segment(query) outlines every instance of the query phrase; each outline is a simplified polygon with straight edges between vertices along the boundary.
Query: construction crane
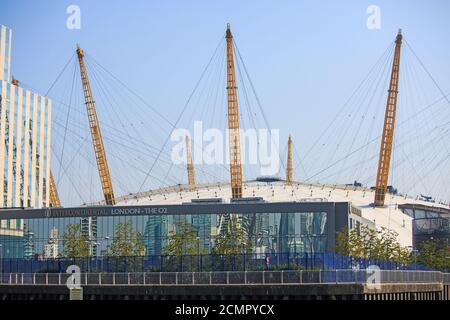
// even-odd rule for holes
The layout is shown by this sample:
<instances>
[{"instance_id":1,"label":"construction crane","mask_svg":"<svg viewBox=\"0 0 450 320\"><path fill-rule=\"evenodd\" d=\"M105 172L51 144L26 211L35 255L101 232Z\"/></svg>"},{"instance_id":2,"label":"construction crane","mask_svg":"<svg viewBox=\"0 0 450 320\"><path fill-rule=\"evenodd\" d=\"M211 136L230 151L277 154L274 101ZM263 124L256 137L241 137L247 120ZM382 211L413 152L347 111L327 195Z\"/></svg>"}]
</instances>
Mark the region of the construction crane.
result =
<instances>
[{"instance_id":1,"label":"construction crane","mask_svg":"<svg viewBox=\"0 0 450 320\"><path fill-rule=\"evenodd\" d=\"M286 177L286 185L291 185L293 181L293 168L292 149L292 140L291 135L289 135L288 142L288 153L287 158Z\"/></svg>"},{"instance_id":2,"label":"construction crane","mask_svg":"<svg viewBox=\"0 0 450 320\"><path fill-rule=\"evenodd\" d=\"M195 191L195 175L193 163L191 150L189 137L187 135L185 139L186 149L187 171L188 175L188 182L189 190L191 191Z\"/></svg>"},{"instance_id":3,"label":"construction crane","mask_svg":"<svg viewBox=\"0 0 450 320\"><path fill-rule=\"evenodd\" d=\"M55 182L51 171L50 170L50 175L49 180L50 178L49 185L49 206L52 207L60 207L61 205Z\"/></svg>"},{"instance_id":4,"label":"construction crane","mask_svg":"<svg viewBox=\"0 0 450 320\"><path fill-rule=\"evenodd\" d=\"M241 158L240 135L240 130L239 113L236 81L234 60L233 37L231 31L230 24L227 24L226 38L227 48L227 83L228 105L228 122L230 158L230 181L232 194L232 198L242 198L243 194L243 188L242 167Z\"/></svg>"},{"instance_id":5,"label":"construction crane","mask_svg":"<svg viewBox=\"0 0 450 320\"><path fill-rule=\"evenodd\" d=\"M115 205L115 200L111 177L109 169L99 124L98 117L96 112L95 101L94 101L86 68L84 58L84 52L78 44L76 52L78 57L81 77L89 123L95 154L97 164L106 205Z\"/></svg>"},{"instance_id":6,"label":"construction crane","mask_svg":"<svg viewBox=\"0 0 450 320\"><path fill-rule=\"evenodd\" d=\"M402 40L402 34L400 28L395 41L395 48L391 74L386 107L384 123L382 135L378 166L376 182L374 205L377 206L382 206L384 205L388 184L389 173L393 142L395 124L399 77L400 60L400 56Z\"/></svg>"}]
</instances>

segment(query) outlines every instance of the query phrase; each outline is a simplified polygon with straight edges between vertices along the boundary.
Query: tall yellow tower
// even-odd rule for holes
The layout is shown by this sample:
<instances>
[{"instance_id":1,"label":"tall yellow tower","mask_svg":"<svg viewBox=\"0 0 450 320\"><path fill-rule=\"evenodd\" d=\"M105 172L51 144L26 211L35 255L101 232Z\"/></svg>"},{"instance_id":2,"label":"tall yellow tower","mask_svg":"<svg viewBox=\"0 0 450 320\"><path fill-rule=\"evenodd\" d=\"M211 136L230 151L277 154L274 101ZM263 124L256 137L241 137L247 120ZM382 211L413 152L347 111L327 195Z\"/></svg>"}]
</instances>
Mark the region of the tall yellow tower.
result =
<instances>
[{"instance_id":1,"label":"tall yellow tower","mask_svg":"<svg viewBox=\"0 0 450 320\"><path fill-rule=\"evenodd\" d=\"M286 177L286 183L287 185L291 185L293 181L293 167L292 148L292 140L291 135L289 135L288 142L288 153L287 158Z\"/></svg>"},{"instance_id":2,"label":"tall yellow tower","mask_svg":"<svg viewBox=\"0 0 450 320\"><path fill-rule=\"evenodd\" d=\"M78 45L76 52L78 57L85 101L93 144L97 164L104 196L106 204L111 205L115 205L115 200L111 177L109 169L99 123L95 105L85 64L84 57L84 52Z\"/></svg>"},{"instance_id":3,"label":"tall yellow tower","mask_svg":"<svg viewBox=\"0 0 450 320\"><path fill-rule=\"evenodd\" d=\"M195 190L195 175L193 163L191 150L190 141L188 136L187 135L185 139L186 151L187 168L188 178L188 184L190 192Z\"/></svg>"},{"instance_id":4,"label":"tall yellow tower","mask_svg":"<svg viewBox=\"0 0 450 320\"><path fill-rule=\"evenodd\" d=\"M396 110L398 91L400 60L401 45L402 43L402 34L400 29L397 36L391 74L386 107L384 123L378 165L374 204L376 206L383 206L384 204L387 190L393 142L396 114Z\"/></svg>"},{"instance_id":5,"label":"tall yellow tower","mask_svg":"<svg viewBox=\"0 0 450 320\"><path fill-rule=\"evenodd\" d=\"M231 31L230 24L227 24L226 38L227 48L227 82L228 104L228 120L230 163L230 179L232 195L232 198L241 198L243 195L243 187L242 168L241 157L240 134L240 127L239 114L237 90L234 61L233 38Z\"/></svg>"},{"instance_id":6,"label":"tall yellow tower","mask_svg":"<svg viewBox=\"0 0 450 320\"><path fill-rule=\"evenodd\" d=\"M51 170L50 172L50 178L49 203L50 207L60 207L61 205L55 182Z\"/></svg>"}]
</instances>

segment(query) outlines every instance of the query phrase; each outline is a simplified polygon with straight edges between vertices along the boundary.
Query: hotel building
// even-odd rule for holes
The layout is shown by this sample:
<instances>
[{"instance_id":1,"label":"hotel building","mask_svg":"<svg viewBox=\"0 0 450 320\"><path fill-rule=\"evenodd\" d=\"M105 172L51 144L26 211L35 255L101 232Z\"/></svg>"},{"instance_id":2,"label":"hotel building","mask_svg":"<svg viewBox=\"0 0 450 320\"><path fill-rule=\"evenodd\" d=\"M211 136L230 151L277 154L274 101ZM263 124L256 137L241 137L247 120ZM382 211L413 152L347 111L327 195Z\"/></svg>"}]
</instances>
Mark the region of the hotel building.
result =
<instances>
[{"instance_id":1,"label":"hotel building","mask_svg":"<svg viewBox=\"0 0 450 320\"><path fill-rule=\"evenodd\" d=\"M50 150L52 101L48 98L30 91L20 86L18 81L11 77L11 56L12 30L0 24L0 175L0 207L14 208L21 207L41 208L49 205ZM22 219L0 220L0 241L3 245L3 257L23 257L23 236L24 228Z\"/></svg>"}]
</instances>

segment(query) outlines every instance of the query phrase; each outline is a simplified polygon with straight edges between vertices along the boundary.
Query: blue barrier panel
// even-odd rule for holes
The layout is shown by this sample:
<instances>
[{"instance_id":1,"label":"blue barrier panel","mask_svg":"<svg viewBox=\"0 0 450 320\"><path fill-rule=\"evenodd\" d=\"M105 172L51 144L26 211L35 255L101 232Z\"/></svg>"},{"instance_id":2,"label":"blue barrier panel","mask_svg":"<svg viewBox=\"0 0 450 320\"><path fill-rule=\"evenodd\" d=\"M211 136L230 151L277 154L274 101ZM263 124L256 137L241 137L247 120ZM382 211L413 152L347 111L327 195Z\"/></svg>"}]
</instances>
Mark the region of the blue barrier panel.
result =
<instances>
[{"instance_id":1,"label":"blue barrier panel","mask_svg":"<svg viewBox=\"0 0 450 320\"><path fill-rule=\"evenodd\" d=\"M272 253L265 255L258 254L214 255L210 254L202 255L170 256L149 256L127 257L116 257L112 256L50 259L11 259L0 259L1 269L5 273L48 273L60 272L64 273L68 266L77 264L83 272L149 272L153 271L172 272L229 271L293 270L322 270L365 269L373 264L384 270L432 270L429 268L415 264L402 264L391 261L382 261L344 256L333 253L304 253L282 253L276 254Z\"/></svg>"}]
</instances>

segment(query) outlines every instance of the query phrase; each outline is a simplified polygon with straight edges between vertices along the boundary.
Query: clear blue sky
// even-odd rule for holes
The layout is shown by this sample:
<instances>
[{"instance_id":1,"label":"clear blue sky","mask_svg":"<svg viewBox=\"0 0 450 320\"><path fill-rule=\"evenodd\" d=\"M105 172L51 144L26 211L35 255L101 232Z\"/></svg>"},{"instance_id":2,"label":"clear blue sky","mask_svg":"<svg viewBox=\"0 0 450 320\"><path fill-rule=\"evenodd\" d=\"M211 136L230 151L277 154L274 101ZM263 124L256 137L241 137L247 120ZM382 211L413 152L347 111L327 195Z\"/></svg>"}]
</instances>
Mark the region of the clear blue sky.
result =
<instances>
[{"instance_id":1,"label":"clear blue sky","mask_svg":"<svg viewBox=\"0 0 450 320\"><path fill-rule=\"evenodd\" d=\"M226 23L230 21L236 39L272 127L285 129L281 132L283 139L290 133L299 140L319 133L353 91L372 65L394 39L398 29L402 27L405 37L433 75L445 93L450 91L450 1L412 1L408 0L390 1L267 1L263 0L191 1L92 1L15 0L0 2L0 23L13 28L12 72L17 78L45 93L79 43L99 61L131 86L166 115L174 119L181 109L215 47L225 31ZM66 29L66 9L71 3L81 7L81 30ZM381 30L370 30L366 28L367 8L371 3L381 8Z\"/></svg>"},{"instance_id":2,"label":"clear blue sky","mask_svg":"<svg viewBox=\"0 0 450 320\"><path fill-rule=\"evenodd\" d=\"M77 42L123 79L127 79L133 88L147 97L150 102L160 105L177 107L184 102L224 31L226 23L230 22L255 84L274 125L291 121L288 125L294 127L294 119L306 117L313 119L323 114L327 107L343 101L394 37L399 27L403 28L406 37L444 88L450 89L450 59L450 3L446 1L262 1L54 1L17 0L0 2L0 22L14 29L12 73L45 92L72 53ZM72 3L81 7L82 30L67 30L66 25L66 9ZM381 30L366 29L366 9L371 3L381 7ZM293 116L287 118L274 111L274 106L282 106Z\"/></svg>"}]
</instances>

